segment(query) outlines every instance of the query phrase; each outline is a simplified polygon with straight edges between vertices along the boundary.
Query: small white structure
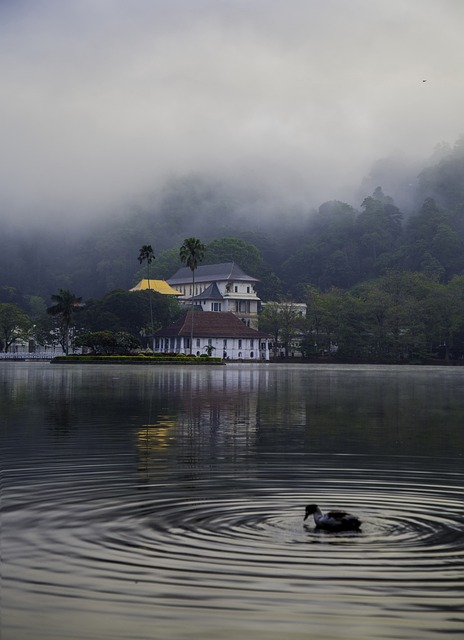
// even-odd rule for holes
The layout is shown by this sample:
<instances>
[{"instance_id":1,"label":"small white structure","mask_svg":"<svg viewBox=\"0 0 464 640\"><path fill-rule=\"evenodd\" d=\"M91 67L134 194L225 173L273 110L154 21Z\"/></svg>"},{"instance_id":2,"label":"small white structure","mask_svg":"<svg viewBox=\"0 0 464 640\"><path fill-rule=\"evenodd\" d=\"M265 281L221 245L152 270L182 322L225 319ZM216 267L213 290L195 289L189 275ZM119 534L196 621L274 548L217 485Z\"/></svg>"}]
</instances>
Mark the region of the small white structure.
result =
<instances>
[{"instance_id":1,"label":"small white structure","mask_svg":"<svg viewBox=\"0 0 464 640\"><path fill-rule=\"evenodd\" d=\"M242 321L249 326L256 327L258 322L258 307L260 300L256 293L255 287L259 280L244 273L242 269L234 262L209 265L199 265L195 271L195 288L193 292L192 273L191 268L185 267L180 269L166 282L184 295L178 299L181 303L186 304L191 301L193 295L195 304L204 311L223 312L232 312Z\"/></svg>"},{"instance_id":2,"label":"small white structure","mask_svg":"<svg viewBox=\"0 0 464 640\"><path fill-rule=\"evenodd\" d=\"M246 325L234 314L230 312L199 311L194 311L193 337L192 354L199 356L210 351L212 356L219 357L229 360L269 360L271 339L267 334L258 331ZM153 351L158 353L163 352L190 354L191 326L192 313L190 309L181 319L169 326L156 332L154 336Z\"/></svg>"}]
</instances>

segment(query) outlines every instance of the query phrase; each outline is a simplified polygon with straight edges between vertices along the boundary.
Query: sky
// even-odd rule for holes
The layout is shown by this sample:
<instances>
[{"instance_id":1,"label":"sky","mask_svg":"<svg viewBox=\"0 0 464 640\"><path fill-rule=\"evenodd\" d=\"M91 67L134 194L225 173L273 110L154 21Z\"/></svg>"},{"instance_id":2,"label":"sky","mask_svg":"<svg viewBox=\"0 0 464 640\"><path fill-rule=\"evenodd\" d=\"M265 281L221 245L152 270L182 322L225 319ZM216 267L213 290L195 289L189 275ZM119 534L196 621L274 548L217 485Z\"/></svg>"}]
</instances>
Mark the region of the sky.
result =
<instances>
[{"instance_id":1,"label":"sky","mask_svg":"<svg viewBox=\"0 0 464 640\"><path fill-rule=\"evenodd\" d=\"M429 157L437 143L454 143L464 132L464 48L462 41L464 6L463 0L185 0L0 0L0 215L23 219L46 218L50 214L88 219L159 188L169 177L197 173L262 189L275 196L304 201L313 206L346 194L361 182L375 160L399 153L411 158Z\"/></svg>"}]
</instances>

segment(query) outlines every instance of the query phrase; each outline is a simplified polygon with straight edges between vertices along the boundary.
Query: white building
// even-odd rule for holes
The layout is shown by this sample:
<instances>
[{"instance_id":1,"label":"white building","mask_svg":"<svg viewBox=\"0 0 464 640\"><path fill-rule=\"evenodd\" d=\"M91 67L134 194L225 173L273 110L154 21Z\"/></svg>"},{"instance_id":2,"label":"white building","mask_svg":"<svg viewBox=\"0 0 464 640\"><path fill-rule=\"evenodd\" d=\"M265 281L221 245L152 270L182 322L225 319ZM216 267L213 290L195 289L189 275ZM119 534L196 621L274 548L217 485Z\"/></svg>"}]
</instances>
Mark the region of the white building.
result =
<instances>
[{"instance_id":1,"label":"white building","mask_svg":"<svg viewBox=\"0 0 464 640\"><path fill-rule=\"evenodd\" d=\"M244 273L240 267L233 262L209 265L199 265L195 271L195 291L193 291L192 270L188 267L184 267L178 270L171 278L167 279L168 284L184 295L178 299L183 304L190 303L193 295L195 305L201 307L203 311L216 312L232 312L249 327L256 327L258 322L258 308L260 300L256 293L255 286L259 280Z\"/></svg>"},{"instance_id":2,"label":"white building","mask_svg":"<svg viewBox=\"0 0 464 640\"><path fill-rule=\"evenodd\" d=\"M270 352L270 338L267 334L258 331L246 325L234 314L230 312L199 311L194 311L193 338L192 354L199 356L211 350L211 355L229 360L269 360ZM190 309L186 315L168 327L159 330L154 334L153 352L166 352L190 354L190 346L192 327L192 313Z\"/></svg>"}]
</instances>

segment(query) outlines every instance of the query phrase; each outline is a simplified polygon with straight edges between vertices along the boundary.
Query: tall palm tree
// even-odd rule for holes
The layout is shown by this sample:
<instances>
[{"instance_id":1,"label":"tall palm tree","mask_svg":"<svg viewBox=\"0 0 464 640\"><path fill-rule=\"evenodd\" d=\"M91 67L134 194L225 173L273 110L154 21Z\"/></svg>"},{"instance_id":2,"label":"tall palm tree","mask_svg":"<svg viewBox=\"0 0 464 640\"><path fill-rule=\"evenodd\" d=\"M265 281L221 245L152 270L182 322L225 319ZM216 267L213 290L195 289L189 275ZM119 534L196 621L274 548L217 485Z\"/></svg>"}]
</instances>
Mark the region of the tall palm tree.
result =
<instances>
[{"instance_id":1,"label":"tall palm tree","mask_svg":"<svg viewBox=\"0 0 464 640\"><path fill-rule=\"evenodd\" d=\"M155 260L155 256L151 245L143 245L139 252L138 260L141 265L145 260L147 263L147 274L149 294L150 313L151 329L151 338L153 341L154 328L153 315L151 286L150 285L150 267L151 263Z\"/></svg>"},{"instance_id":2,"label":"tall palm tree","mask_svg":"<svg viewBox=\"0 0 464 640\"><path fill-rule=\"evenodd\" d=\"M81 297L77 297L68 290L60 289L58 294L51 295L51 300L56 303L46 309L46 310L49 315L60 318L63 332L63 338L62 345L66 355L68 355L69 349L69 333L73 318L75 312L81 309L83 305Z\"/></svg>"},{"instance_id":3,"label":"tall palm tree","mask_svg":"<svg viewBox=\"0 0 464 640\"><path fill-rule=\"evenodd\" d=\"M192 270L192 285L191 308L191 325L190 348L190 354L192 354L193 342L194 316L195 279L195 271L199 264L203 259L206 248L199 239L192 237L185 239L180 249L179 255L182 262Z\"/></svg>"}]
</instances>

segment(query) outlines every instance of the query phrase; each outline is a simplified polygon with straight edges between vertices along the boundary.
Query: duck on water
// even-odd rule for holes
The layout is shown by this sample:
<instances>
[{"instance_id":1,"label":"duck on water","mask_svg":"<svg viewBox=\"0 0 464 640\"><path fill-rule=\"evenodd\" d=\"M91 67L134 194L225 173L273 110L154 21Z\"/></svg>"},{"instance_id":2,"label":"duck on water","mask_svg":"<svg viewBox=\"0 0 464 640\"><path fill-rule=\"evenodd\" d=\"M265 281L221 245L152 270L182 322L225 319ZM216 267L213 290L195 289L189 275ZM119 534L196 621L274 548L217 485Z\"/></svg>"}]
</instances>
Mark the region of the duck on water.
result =
<instances>
[{"instance_id":1,"label":"duck on water","mask_svg":"<svg viewBox=\"0 0 464 640\"><path fill-rule=\"evenodd\" d=\"M361 522L358 517L343 511L330 511L325 514L323 514L320 508L315 504L306 505L304 521L312 514L317 528L329 531L359 531L361 526Z\"/></svg>"}]
</instances>

